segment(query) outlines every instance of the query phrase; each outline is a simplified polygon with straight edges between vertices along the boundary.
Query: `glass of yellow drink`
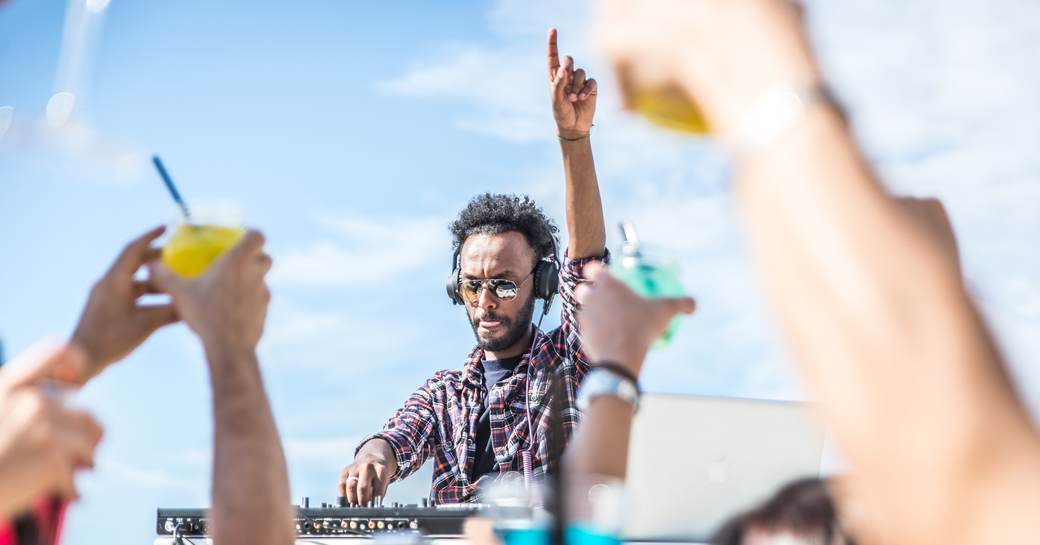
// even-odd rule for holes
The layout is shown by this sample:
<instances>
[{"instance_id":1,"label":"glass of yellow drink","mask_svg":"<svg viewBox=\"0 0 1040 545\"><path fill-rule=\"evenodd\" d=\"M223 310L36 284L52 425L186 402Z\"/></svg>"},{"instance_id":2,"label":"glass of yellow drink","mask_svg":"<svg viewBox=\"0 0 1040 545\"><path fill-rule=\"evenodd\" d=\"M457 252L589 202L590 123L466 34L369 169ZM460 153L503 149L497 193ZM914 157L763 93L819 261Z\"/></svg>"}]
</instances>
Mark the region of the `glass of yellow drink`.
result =
<instances>
[{"instance_id":1,"label":"glass of yellow drink","mask_svg":"<svg viewBox=\"0 0 1040 545\"><path fill-rule=\"evenodd\" d=\"M175 273L185 277L196 277L203 273L213 261L239 242L244 235L241 209L238 205L227 203L214 203L193 207L190 218L181 220L162 249L162 262Z\"/></svg>"},{"instance_id":2,"label":"glass of yellow drink","mask_svg":"<svg viewBox=\"0 0 1040 545\"><path fill-rule=\"evenodd\" d=\"M631 98L631 108L649 121L657 125L668 129L691 134L705 135L711 133L710 128L700 108L689 96L675 89L647 89L636 91Z\"/></svg>"},{"instance_id":3,"label":"glass of yellow drink","mask_svg":"<svg viewBox=\"0 0 1040 545\"><path fill-rule=\"evenodd\" d=\"M690 134L707 135L711 133L711 128L698 102L676 84L650 84L639 81L631 69L626 69L619 72L619 81L626 105L630 109L638 113L652 123L667 129Z\"/></svg>"},{"instance_id":4,"label":"glass of yellow drink","mask_svg":"<svg viewBox=\"0 0 1040 545\"><path fill-rule=\"evenodd\" d=\"M623 282L638 295L645 298L662 298L685 297L686 293L680 279L680 270L678 261L667 252L659 248L647 247L639 238L634 226L628 221L620 224L623 242L619 252L614 254L620 257L615 259L609 267L610 273ZM681 321L681 316L676 315L672 320L663 335L654 343L653 348L662 348L669 345Z\"/></svg>"}]
</instances>

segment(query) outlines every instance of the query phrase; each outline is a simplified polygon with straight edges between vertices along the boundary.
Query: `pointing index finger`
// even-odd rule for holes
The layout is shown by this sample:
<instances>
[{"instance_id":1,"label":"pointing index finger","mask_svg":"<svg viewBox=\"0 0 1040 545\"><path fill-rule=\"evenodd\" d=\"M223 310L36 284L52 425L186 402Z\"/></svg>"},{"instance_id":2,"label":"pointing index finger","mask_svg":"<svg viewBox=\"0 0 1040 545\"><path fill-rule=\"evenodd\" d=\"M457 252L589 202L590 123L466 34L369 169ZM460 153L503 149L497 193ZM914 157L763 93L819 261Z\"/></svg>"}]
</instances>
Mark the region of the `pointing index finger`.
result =
<instances>
[{"instance_id":1,"label":"pointing index finger","mask_svg":"<svg viewBox=\"0 0 1040 545\"><path fill-rule=\"evenodd\" d=\"M560 65L557 44L557 28L550 28L548 32L547 43L547 55L549 76L549 80L552 81L555 79L557 71Z\"/></svg>"}]
</instances>

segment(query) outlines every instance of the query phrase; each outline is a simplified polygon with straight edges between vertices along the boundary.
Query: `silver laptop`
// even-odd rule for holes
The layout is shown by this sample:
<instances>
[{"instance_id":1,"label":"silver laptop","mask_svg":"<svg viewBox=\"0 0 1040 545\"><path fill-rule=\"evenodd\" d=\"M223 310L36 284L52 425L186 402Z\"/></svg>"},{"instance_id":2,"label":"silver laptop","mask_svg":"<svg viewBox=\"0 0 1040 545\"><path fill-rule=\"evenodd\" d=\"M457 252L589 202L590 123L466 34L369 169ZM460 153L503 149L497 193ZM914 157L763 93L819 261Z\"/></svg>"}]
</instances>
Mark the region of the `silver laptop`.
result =
<instances>
[{"instance_id":1,"label":"silver laptop","mask_svg":"<svg viewBox=\"0 0 1040 545\"><path fill-rule=\"evenodd\" d=\"M808 415L808 404L802 403L691 396L644 395L633 426L627 471L629 516L625 522L624 533L627 538L644 540L686 538L705 540L730 516L751 507L794 478L820 475L823 439Z\"/></svg>"}]
</instances>

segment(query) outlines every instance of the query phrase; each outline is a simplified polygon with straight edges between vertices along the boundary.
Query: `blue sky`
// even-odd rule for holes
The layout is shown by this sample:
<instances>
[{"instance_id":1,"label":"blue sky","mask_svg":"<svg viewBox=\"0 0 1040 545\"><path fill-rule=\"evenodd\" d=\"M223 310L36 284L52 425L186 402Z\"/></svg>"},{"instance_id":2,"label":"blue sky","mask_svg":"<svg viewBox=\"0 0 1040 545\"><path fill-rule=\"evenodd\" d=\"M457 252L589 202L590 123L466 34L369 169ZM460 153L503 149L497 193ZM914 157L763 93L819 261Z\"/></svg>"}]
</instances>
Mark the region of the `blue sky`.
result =
<instances>
[{"instance_id":1,"label":"blue sky","mask_svg":"<svg viewBox=\"0 0 1040 545\"><path fill-rule=\"evenodd\" d=\"M146 157L160 152L188 200L235 200L245 209L247 222L264 230L276 263L270 279L274 295L261 353L267 386L288 452L293 494L327 502L358 438L375 429L433 371L459 365L473 343L471 330L442 292L449 261L447 224L471 195L484 191L525 192L535 197L562 224L562 176L544 78L544 33L550 24L560 27L561 47L603 83L594 139L612 246L618 219L634 219L646 238L670 249L681 260L684 282L699 302L698 314L684 322L673 347L652 354L645 378L650 390L786 398L801 397L763 304L728 191L726 163L710 144L660 133L624 113L587 26L587 3L509 0L481 2L110 2L96 31L70 129L50 131L42 120L58 74L66 2L11 0L0 11L0 106L14 107L14 123L0 139L0 334L11 354L47 334L68 335L91 285L129 237L176 216ZM1040 120L1032 104L1040 91L1035 65L1040 7L1027 0L987 2L810 2L810 27L832 82L852 111L854 127L878 170L896 192L943 197L961 241L964 268L1033 408L1040 407L1040 264L1034 246L1040 227ZM96 471L80 479L83 499L71 513L68 543L150 541L156 506L205 506L209 493L210 399L201 350L183 326L156 334L142 349L82 391L77 401L95 412L108 429ZM392 499L415 502L429 487L427 472L392 488Z\"/></svg>"}]
</instances>

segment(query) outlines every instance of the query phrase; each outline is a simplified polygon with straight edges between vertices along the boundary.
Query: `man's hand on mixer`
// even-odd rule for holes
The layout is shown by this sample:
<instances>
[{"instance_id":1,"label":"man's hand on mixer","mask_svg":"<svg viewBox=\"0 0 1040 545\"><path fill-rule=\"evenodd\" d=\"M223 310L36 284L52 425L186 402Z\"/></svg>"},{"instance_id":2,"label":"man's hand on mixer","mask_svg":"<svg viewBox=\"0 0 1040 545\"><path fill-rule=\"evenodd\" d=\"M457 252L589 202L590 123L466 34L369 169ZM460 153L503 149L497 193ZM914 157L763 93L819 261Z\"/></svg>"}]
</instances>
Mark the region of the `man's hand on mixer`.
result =
<instances>
[{"instance_id":1,"label":"man's hand on mixer","mask_svg":"<svg viewBox=\"0 0 1040 545\"><path fill-rule=\"evenodd\" d=\"M339 495L347 498L348 505L367 505L371 502L378 503L384 497L390 481L397 468L396 458L390 445L383 439L375 438L365 443L358 452L353 462L342 470L339 482Z\"/></svg>"}]
</instances>

